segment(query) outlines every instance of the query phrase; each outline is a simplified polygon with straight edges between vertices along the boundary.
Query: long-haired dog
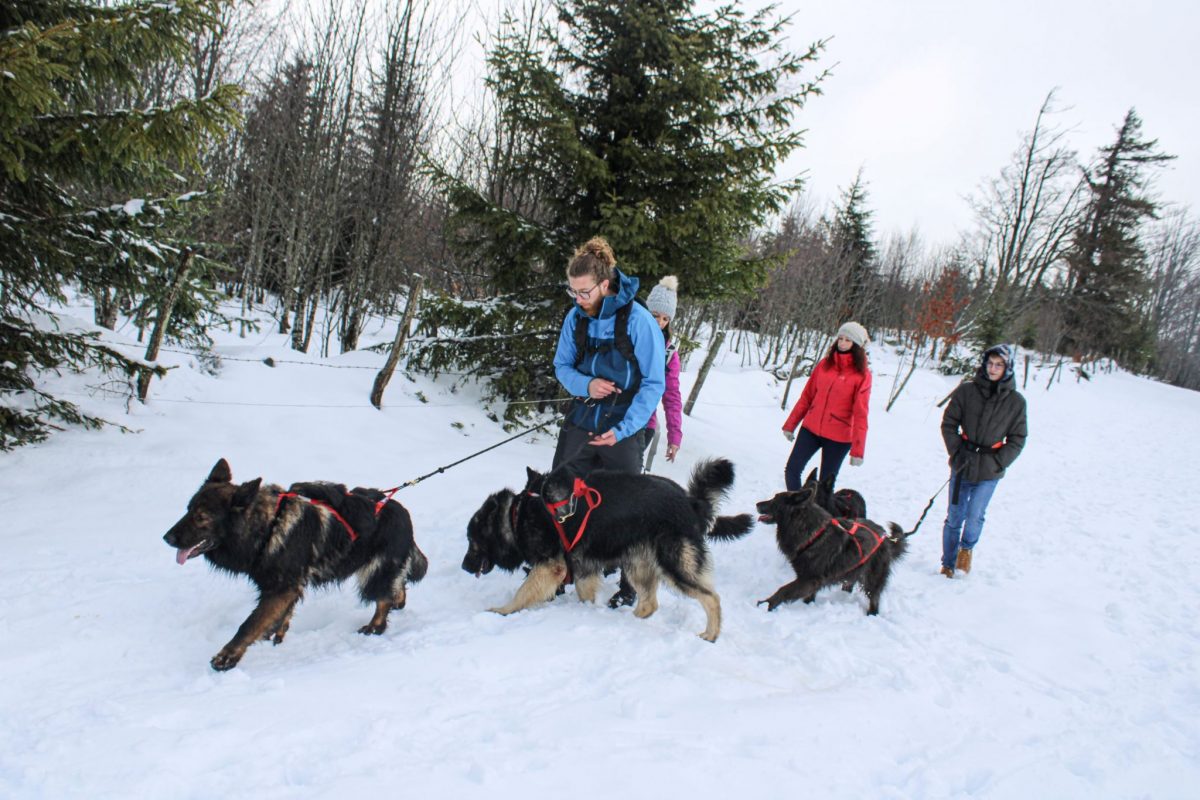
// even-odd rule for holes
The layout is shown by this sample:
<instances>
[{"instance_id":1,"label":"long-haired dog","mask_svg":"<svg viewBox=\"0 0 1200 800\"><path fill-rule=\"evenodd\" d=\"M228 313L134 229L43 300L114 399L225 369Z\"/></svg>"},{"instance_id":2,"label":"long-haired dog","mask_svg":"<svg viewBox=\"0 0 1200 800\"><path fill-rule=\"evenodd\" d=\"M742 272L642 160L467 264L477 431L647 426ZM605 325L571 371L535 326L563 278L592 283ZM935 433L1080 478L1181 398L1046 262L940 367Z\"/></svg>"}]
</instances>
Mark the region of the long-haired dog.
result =
<instances>
[{"instance_id":1,"label":"long-haired dog","mask_svg":"<svg viewBox=\"0 0 1200 800\"><path fill-rule=\"evenodd\" d=\"M818 489L817 502L832 515L839 518L862 519L867 517L866 501L863 495L854 489L844 488L835 492L832 487L832 481L818 480L817 469L813 468L806 478L802 487L814 486Z\"/></svg>"},{"instance_id":2,"label":"long-haired dog","mask_svg":"<svg viewBox=\"0 0 1200 800\"><path fill-rule=\"evenodd\" d=\"M811 604L820 588L837 584L860 583L869 600L867 615L878 614L880 596L888 580L892 563L906 552L906 535L898 525L891 523L888 531L870 520L834 518L821 504L819 486L807 485L797 491L777 493L773 498L758 503L759 521L777 526L777 545L796 573L796 579L779 588L771 597L763 601L771 611L781 604L800 599Z\"/></svg>"},{"instance_id":3,"label":"long-haired dog","mask_svg":"<svg viewBox=\"0 0 1200 800\"><path fill-rule=\"evenodd\" d=\"M621 567L639 594L634 616L646 619L658 609L657 588L660 579L700 603L706 613L706 626L700 637L715 642L721 627L720 599L712 584L712 565L706 539L737 539L753 528L752 515L717 516L717 506L734 481L734 467L728 460L718 459L697 464L687 490L665 477L600 470L591 473L582 481L564 467L544 476L529 469L526 489L518 494L507 488L490 496L470 520L467 531L468 549L461 567L476 576L490 572L494 565L511 572L527 562L532 568L510 603L490 610L506 615L551 599L558 587L573 573L579 600L594 603L604 568Z\"/></svg>"},{"instance_id":4,"label":"long-haired dog","mask_svg":"<svg viewBox=\"0 0 1200 800\"><path fill-rule=\"evenodd\" d=\"M381 635L386 629L388 612L405 607L407 583L419 581L427 572L427 559L415 543L410 516L405 508L376 489L356 488L348 492L344 485L320 482L293 484L287 491L276 485L263 485L261 477L241 484L233 483L229 464L222 458L189 502L187 512L162 538L176 550L179 565L201 555L221 570L248 576L259 590L259 603L232 638L210 662L216 671L234 668L252 643L270 637L276 645L284 640L293 611L307 587L338 583L356 574L362 601L376 603L373 618L358 632Z\"/></svg>"}]
</instances>

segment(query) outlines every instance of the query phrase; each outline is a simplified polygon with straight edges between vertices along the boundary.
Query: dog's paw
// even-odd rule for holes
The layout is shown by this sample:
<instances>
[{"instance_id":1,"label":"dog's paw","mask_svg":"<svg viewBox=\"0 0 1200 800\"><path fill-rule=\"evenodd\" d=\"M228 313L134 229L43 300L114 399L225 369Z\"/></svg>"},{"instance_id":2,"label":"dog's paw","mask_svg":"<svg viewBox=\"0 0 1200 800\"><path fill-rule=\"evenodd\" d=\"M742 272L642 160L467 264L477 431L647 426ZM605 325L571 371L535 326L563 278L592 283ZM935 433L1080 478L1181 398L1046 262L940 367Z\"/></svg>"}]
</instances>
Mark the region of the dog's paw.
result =
<instances>
[{"instance_id":1,"label":"dog's paw","mask_svg":"<svg viewBox=\"0 0 1200 800\"><path fill-rule=\"evenodd\" d=\"M633 605L636 601L637 597L636 592L632 591L626 592L622 590L614 593L608 602L608 606L614 610L620 607Z\"/></svg>"},{"instance_id":2,"label":"dog's paw","mask_svg":"<svg viewBox=\"0 0 1200 800\"><path fill-rule=\"evenodd\" d=\"M495 613L502 616L506 616L513 612L512 610L505 607L493 607L493 608L486 609L490 612Z\"/></svg>"},{"instance_id":3,"label":"dog's paw","mask_svg":"<svg viewBox=\"0 0 1200 800\"><path fill-rule=\"evenodd\" d=\"M718 637L718 634L710 634L706 631L698 634L699 638L711 643L715 643Z\"/></svg>"},{"instance_id":4,"label":"dog's paw","mask_svg":"<svg viewBox=\"0 0 1200 800\"><path fill-rule=\"evenodd\" d=\"M234 653L223 650L212 658L210 662L212 668L217 671L226 671L231 669L238 664L242 655L241 653Z\"/></svg>"},{"instance_id":5,"label":"dog's paw","mask_svg":"<svg viewBox=\"0 0 1200 800\"><path fill-rule=\"evenodd\" d=\"M367 624L358 629L358 633L365 635L382 635L386 630L387 627L386 622L378 625L371 623Z\"/></svg>"}]
</instances>

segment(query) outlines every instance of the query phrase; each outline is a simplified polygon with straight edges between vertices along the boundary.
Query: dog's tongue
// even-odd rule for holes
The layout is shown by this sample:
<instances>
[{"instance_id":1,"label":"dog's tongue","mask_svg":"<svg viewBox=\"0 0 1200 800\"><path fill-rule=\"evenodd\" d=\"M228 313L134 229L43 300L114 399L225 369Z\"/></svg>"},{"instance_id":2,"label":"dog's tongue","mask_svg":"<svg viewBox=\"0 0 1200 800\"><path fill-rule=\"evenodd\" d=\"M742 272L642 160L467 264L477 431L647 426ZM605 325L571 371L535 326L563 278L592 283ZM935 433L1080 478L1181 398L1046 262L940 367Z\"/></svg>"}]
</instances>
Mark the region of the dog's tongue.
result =
<instances>
[{"instance_id":1,"label":"dog's tongue","mask_svg":"<svg viewBox=\"0 0 1200 800\"><path fill-rule=\"evenodd\" d=\"M198 544L190 548L177 548L177 563L183 566L193 553L200 545Z\"/></svg>"}]
</instances>

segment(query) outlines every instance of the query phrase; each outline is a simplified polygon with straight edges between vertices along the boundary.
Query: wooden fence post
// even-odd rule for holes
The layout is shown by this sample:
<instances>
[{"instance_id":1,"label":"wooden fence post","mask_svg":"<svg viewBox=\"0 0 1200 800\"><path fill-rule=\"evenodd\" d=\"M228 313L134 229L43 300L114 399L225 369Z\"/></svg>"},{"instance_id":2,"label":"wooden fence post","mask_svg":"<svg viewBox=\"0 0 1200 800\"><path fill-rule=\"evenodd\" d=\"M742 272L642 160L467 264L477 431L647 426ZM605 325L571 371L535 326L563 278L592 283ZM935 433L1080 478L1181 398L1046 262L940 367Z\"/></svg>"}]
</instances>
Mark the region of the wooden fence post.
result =
<instances>
[{"instance_id":1,"label":"wooden fence post","mask_svg":"<svg viewBox=\"0 0 1200 800\"><path fill-rule=\"evenodd\" d=\"M796 356L785 387L785 392L781 404L781 409L786 410L791 385L797 373L803 354L800 354Z\"/></svg>"},{"instance_id":2,"label":"wooden fence post","mask_svg":"<svg viewBox=\"0 0 1200 800\"><path fill-rule=\"evenodd\" d=\"M690 393L683 410L685 414L689 416L708 373L725 339L725 331L718 331L714 338L708 353Z\"/></svg>"},{"instance_id":3,"label":"wooden fence post","mask_svg":"<svg viewBox=\"0 0 1200 800\"><path fill-rule=\"evenodd\" d=\"M376 376L370 396L370 401L375 408L380 409L384 390L392 377L399 360L422 291L424 279L422 275L414 275L415 280L412 286L404 314L400 323L387 360L384 366Z\"/></svg>"}]
</instances>

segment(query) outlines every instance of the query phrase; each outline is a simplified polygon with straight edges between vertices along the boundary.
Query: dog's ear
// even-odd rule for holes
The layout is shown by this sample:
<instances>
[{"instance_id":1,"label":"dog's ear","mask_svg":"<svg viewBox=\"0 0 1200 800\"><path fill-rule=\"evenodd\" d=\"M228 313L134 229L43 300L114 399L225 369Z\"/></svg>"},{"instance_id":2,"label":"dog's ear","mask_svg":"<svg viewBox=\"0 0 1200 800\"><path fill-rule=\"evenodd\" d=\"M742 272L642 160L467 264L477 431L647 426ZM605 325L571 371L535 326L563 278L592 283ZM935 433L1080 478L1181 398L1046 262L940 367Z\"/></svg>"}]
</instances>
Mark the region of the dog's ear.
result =
<instances>
[{"instance_id":1,"label":"dog's ear","mask_svg":"<svg viewBox=\"0 0 1200 800\"><path fill-rule=\"evenodd\" d=\"M231 500L231 507L235 510L242 510L248 507L255 499L262 483L262 478L260 477L242 484L235 492Z\"/></svg>"},{"instance_id":2,"label":"dog's ear","mask_svg":"<svg viewBox=\"0 0 1200 800\"><path fill-rule=\"evenodd\" d=\"M231 482L232 478L231 467L224 458L220 458L213 468L205 482L217 482L224 483Z\"/></svg>"},{"instance_id":3,"label":"dog's ear","mask_svg":"<svg viewBox=\"0 0 1200 800\"><path fill-rule=\"evenodd\" d=\"M817 475L818 471L815 467L805 479L805 484L815 484L817 481Z\"/></svg>"}]
</instances>

